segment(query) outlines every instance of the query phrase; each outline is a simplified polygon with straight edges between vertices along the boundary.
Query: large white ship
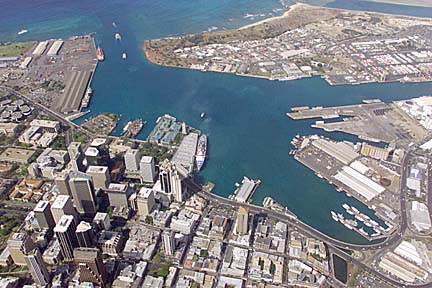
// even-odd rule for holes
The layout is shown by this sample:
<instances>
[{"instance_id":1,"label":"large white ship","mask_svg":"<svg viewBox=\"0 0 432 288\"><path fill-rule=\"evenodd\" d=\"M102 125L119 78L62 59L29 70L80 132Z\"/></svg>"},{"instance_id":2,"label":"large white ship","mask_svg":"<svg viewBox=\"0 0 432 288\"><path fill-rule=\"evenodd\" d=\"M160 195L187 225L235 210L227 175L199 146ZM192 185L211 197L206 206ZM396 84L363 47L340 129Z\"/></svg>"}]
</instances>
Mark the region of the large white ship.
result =
<instances>
[{"instance_id":1,"label":"large white ship","mask_svg":"<svg viewBox=\"0 0 432 288\"><path fill-rule=\"evenodd\" d=\"M204 134L203 134L199 137L196 154L196 160L195 158L196 163L197 171L200 171L205 162L207 146L207 136Z\"/></svg>"}]
</instances>

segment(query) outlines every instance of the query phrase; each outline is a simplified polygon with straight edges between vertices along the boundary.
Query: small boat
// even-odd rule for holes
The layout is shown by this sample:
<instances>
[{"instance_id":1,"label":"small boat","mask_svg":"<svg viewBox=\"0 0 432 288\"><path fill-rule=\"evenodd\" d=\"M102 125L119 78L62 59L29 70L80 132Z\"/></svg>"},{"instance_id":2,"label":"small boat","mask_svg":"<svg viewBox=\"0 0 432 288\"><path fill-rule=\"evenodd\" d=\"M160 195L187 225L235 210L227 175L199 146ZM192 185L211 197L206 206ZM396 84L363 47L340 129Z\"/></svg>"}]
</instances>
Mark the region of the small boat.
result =
<instances>
[{"instance_id":1,"label":"small boat","mask_svg":"<svg viewBox=\"0 0 432 288\"><path fill-rule=\"evenodd\" d=\"M16 34L20 35L24 34L28 32L28 30L24 29L22 30L21 30Z\"/></svg>"},{"instance_id":2,"label":"small boat","mask_svg":"<svg viewBox=\"0 0 432 288\"><path fill-rule=\"evenodd\" d=\"M339 221L337 215L334 211L331 211L331 215L334 221L338 222Z\"/></svg>"},{"instance_id":3,"label":"small boat","mask_svg":"<svg viewBox=\"0 0 432 288\"><path fill-rule=\"evenodd\" d=\"M370 222L366 221L364 222L366 226L371 227L372 227L372 224Z\"/></svg>"},{"instance_id":4,"label":"small boat","mask_svg":"<svg viewBox=\"0 0 432 288\"><path fill-rule=\"evenodd\" d=\"M356 207L352 206L351 205L351 209L356 213L359 213L359 211Z\"/></svg>"},{"instance_id":5,"label":"small boat","mask_svg":"<svg viewBox=\"0 0 432 288\"><path fill-rule=\"evenodd\" d=\"M349 210L350 208L351 207L347 204L345 202L342 206L345 210Z\"/></svg>"},{"instance_id":6,"label":"small boat","mask_svg":"<svg viewBox=\"0 0 432 288\"><path fill-rule=\"evenodd\" d=\"M203 118L207 115L205 114L207 113L203 112L200 114L200 118Z\"/></svg>"},{"instance_id":7,"label":"small boat","mask_svg":"<svg viewBox=\"0 0 432 288\"><path fill-rule=\"evenodd\" d=\"M117 40L121 40L121 35L118 33L115 34L115 39Z\"/></svg>"},{"instance_id":8,"label":"small boat","mask_svg":"<svg viewBox=\"0 0 432 288\"><path fill-rule=\"evenodd\" d=\"M346 223L343 223L345 227L346 227L351 230L354 228L349 224L345 222Z\"/></svg>"},{"instance_id":9,"label":"small boat","mask_svg":"<svg viewBox=\"0 0 432 288\"><path fill-rule=\"evenodd\" d=\"M126 59L127 58L127 54L125 53L122 54L122 59Z\"/></svg>"},{"instance_id":10,"label":"small boat","mask_svg":"<svg viewBox=\"0 0 432 288\"><path fill-rule=\"evenodd\" d=\"M117 27L117 24L114 22L112 22L112 26L115 27Z\"/></svg>"},{"instance_id":11,"label":"small boat","mask_svg":"<svg viewBox=\"0 0 432 288\"><path fill-rule=\"evenodd\" d=\"M355 215L355 213L351 210L346 210L347 213L351 215Z\"/></svg>"},{"instance_id":12,"label":"small boat","mask_svg":"<svg viewBox=\"0 0 432 288\"><path fill-rule=\"evenodd\" d=\"M358 229L359 233L364 236L369 236L369 235L363 228L359 228L361 229Z\"/></svg>"},{"instance_id":13,"label":"small boat","mask_svg":"<svg viewBox=\"0 0 432 288\"><path fill-rule=\"evenodd\" d=\"M104 61L104 53L101 47L98 47L96 50L96 54L98 61Z\"/></svg>"}]
</instances>

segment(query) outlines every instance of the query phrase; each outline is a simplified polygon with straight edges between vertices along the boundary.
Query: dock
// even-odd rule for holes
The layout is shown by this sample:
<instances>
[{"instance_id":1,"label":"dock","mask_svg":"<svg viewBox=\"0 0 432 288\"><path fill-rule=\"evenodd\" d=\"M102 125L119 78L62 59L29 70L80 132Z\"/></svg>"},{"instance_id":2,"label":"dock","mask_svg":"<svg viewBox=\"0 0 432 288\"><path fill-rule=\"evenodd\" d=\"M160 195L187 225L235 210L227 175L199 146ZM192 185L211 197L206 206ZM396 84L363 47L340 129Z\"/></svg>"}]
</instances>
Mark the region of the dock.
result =
<instances>
[{"instance_id":1,"label":"dock","mask_svg":"<svg viewBox=\"0 0 432 288\"><path fill-rule=\"evenodd\" d=\"M232 198L237 201L242 203L246 203L250 201L254 193L262 181L258 180L249 179L245 175L242 181L242 182L234 192L234 194Z\"/></svg>"}]
</instances>

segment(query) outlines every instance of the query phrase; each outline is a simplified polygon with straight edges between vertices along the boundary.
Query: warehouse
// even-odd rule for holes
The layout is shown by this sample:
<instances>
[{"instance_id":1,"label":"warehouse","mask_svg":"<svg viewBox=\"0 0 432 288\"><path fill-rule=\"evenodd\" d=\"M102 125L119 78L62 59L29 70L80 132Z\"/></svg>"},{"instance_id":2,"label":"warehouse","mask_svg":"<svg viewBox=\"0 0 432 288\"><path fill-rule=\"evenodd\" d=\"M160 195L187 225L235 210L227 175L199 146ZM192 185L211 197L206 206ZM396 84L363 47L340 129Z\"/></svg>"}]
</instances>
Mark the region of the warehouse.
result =
<instances>
[{"instance_id":1,"label":"warehouse","mask_svg":"<svg viewBox=\"0 0 432 288\"><path fill-rule=\"evenodd\" d=\"M340 172L334 176L334 178L350 188L365 198L369 201L378 195L384 192L385 188L373 181L367 177L348 166L344 166Z\"/></svg>"},{"instance_id":2,"label":"warehouse","mask_svg":"<svg viewBox=\"0 0 432 288\"><path fill-rule=\"evenodd\" d=\"M60 40L57 40L57 42L56 40L48 51L47 54L49 56L54 56L58 55L59 52L64 42L65 41Z\"/></svg>"},{"instance_id":3,"label":"warehouse","mask_svg":"<svg viewBox=\"0 0 432 288\"><path fill-rule=\"evenodd\" d=\"M347 165L359 156L352 146L344 142L335 142L324 139L319 139L312 142L312 145L328 154L339 161L346 165Z\"/></svg>"},{"instance_id":4,"label":"warehouse","mask_svg":"<svg viewBox=\"0 0 432 288\"><path fill-rule=\"evenodd\" d=\"M41 41L43 42L39 42L35 49L34 48L33 55L42 55L45 51L49 43L48 41Z\"/></svg>"}]
</instances>

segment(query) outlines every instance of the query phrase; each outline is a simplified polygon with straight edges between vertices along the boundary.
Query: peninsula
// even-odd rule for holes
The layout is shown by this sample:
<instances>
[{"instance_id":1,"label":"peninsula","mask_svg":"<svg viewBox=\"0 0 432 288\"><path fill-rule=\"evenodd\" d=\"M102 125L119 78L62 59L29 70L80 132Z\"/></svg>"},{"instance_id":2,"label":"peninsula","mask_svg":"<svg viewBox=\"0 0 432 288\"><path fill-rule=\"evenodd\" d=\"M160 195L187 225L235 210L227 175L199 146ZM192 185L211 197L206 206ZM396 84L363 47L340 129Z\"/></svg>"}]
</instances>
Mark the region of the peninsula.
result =
<instances>
[{"instance_id":1,"label":"peninsula","mask_svg":"<svg viewBox=\"0 0 432 288\"><path fill-rule=\"evenodd\" d=\"M281 16L268 19L234 30L217 31L144 41L144 51L149 61L159 65L219 72L277 80L290 80L319 75L332 85L378 82L419 82L432 80L432 43L430 36L432 32L432 19L359 11L355 11L327 8L298 3L293 5Z\"/></svg>"}]
</instances>

